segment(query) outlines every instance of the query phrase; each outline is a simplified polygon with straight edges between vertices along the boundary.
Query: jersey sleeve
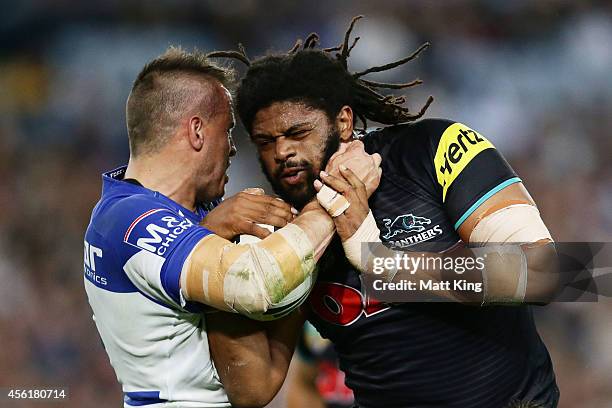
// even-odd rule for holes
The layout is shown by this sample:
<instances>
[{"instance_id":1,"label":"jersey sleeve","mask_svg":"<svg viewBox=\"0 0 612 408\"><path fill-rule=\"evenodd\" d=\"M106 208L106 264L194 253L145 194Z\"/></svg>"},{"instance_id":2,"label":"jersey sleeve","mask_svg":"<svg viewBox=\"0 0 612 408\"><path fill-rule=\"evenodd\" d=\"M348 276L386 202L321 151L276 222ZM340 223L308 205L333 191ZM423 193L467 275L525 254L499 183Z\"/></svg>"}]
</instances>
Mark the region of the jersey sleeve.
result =
<instances>
[{"instance_id":1,"label":"jersey sleeve","mask_svg":"<svg viewBox=\"0 0 612 408\"><path fill-rule=\"evenodd\" d=\"M427 119L408 125L398 126L388 133L395 137L389 157L393 158L394 166L404 176L410 176L432 201L443 208L456 230L487 199L507 186L521 181L507 162L487 138L464 124L443 119Z\"/></svg>"},{"instance_id":2,"label":"jersey sleeve","mask_svg":"<svg viewBox=\"0 0 612 408\"><path fill-rule=\"evenodd\" d=\"M510 185L521 181L507 162L487 138L462 123L451 122L439 136L435 135L433 140L437 142L433 144L433 166L438 194L456 230L481 204L496 193Z\"/></svg>"},{"instance_id":3,"label":"jersey sleeve","mask_svg":"<svg viewBox=\"0 0 612 408\"><path fill-rule=\"evenodd\" d=\"M195 223L179 211L170 208L148 196L132 196L121 200L108 211L105 218L109 231L104 235L127 276L143 295L172 308L185 308L186 304L180 293L180 277L183 266L187 258L199 241L213 232Z\"/></svg>"}]
</instances>

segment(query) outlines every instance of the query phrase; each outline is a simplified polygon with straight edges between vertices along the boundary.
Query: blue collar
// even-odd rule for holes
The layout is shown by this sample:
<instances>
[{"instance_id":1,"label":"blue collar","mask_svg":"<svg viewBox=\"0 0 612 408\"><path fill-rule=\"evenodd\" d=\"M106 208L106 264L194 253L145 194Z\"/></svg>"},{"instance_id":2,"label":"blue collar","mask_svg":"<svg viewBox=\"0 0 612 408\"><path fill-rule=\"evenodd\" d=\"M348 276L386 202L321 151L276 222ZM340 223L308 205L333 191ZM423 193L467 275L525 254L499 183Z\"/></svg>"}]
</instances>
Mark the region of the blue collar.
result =
<instances>
[{"instance_id":1,"label":"blue collar","mask_svg":"<svg viewBox=\"0 0 612 408\"><path fill-rule=\"evenodd\" d=\"M143 186L136 184L123 181L127 166L125 165L102 174L102 197L117 194L125 194L129 195L136 194L142 194L151 196L164 202L172 208L197 222L201 221L204 216L217 205L221 202L221 199L202 205L198 205L195 212L186 208L164 195L156 191L151 190Z\"/></svg>"}]
</instances>

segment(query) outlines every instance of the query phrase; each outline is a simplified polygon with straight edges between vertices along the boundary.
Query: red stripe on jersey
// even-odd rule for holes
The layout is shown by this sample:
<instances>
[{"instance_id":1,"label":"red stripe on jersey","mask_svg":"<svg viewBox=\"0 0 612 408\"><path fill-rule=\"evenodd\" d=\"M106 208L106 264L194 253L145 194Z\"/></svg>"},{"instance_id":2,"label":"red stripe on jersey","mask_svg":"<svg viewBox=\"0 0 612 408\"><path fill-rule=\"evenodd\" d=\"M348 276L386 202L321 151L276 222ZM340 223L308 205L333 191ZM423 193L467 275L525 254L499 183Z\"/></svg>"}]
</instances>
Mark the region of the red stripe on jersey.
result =
<instances>
[{"instance_id":1,"label":"red stripe on jersey","mask_svg":"<svg viewBox=\"0 0 612 408\"><path fill-rule=\"evenodd\" d=\"M162 211L164 209L153 209L144 213L135 219L131 224L125 234L124 238L124 242L127 242L128 237L131 232L138 222L147 216L156 212Z\"/></svg>"}]
</instances>

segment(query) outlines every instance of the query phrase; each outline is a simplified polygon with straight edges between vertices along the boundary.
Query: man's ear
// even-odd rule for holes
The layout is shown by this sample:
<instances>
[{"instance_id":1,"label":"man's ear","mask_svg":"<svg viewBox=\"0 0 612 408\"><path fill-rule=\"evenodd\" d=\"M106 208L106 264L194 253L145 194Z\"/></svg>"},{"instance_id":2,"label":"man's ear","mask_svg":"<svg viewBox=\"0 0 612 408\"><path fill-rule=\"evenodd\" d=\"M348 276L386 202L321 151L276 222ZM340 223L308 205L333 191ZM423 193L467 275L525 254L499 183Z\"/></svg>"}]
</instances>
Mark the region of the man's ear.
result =
<instances>
[{"instance_id":1,"label":"man's ear","mask_svg":"<svg viewBox=\"0 0 612 408\"><path fill-rule=\"evenodd\" d=\"M340 139L343 143L351 140L353 136L353 112L351 107L345 104L341 109L336 118L336 125L338 130L340 134Z\"/></svg>"},{"instance_id":2,"label":"man's ear","mask_svg":"<svg viewBox=\"0 0 612 408\"><path fill-rule=\"evenodd\" d=\"M205 124L201 117L197 116L194 116L189 119L188 126L188 139L191 146L194 150L199 151L203 148L204 144L205 130Z\"/></svg>"}]
</instances>

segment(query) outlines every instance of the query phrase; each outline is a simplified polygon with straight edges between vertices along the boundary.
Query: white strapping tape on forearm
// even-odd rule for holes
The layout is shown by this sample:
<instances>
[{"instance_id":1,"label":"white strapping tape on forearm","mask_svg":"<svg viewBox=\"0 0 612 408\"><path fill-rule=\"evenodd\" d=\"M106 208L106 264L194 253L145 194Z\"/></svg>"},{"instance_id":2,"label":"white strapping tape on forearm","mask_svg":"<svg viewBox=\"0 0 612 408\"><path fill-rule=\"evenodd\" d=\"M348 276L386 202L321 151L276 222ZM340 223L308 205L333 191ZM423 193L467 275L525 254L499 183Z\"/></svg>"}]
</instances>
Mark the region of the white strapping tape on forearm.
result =
<instances>
[{"instance_id":1,"label":"white strapping tape on forearm","mask_svg":"<svg viewBox=\"0 0 612 408\"><path fill-rule=\"evenodd\" d=\"M307 276L312 273L315 267L313 247L305 232L295 224L289 224L260 242L249 245L250 251L244 254L236 260L226 275L224 283L224 297L226 304L236 311L249 313L256 312L265 312L270 304L277 303L304 281ZM246 285L245 277L248 273L249 279L257 284L251 288Z\"/></svg>"},{"instance_id":2,"label":"white strapping tape on forearm","mask_svg":"<svg viewBox=\"0 0 612 408\"><path fill-rule=\"evenodd\" d=\"M327 185L323 185L319 191L316 196L319 203L328 213L332 217L336 217L340 215L349 208L350 204L347 199Z\"/></svg>"},{"instance_id":3,"label":"white strapping tape on forearm","mask_svg":"<svg viewBox=\"0 0 612 408\"><path fill-rule=\"evenodd\" d=\"M289 224L260 242L243 245L237 245L215 235L211 235L203 239L189 257L189 267L185 279L181 278L182 289L187 299L202 302L219 309L244 313L264 313L270 305L279 301L300 284L315 269L315 264L312 245L305 232L296 224Z\"/></svg>"},{"instance_id":4,"label":"white strapping tape on forearm","mask_svg":"<svg viewBox=\"0 0 612 408\"><path fill-rule=\"evenodd\" d=\"M287 285L286 289L288 293L300 284L306 277L312 273L315 268L316 264L314 256L314 247L307 234L297 225L291 223L277 231L284 237L286 243L294 253L283 256L285 266L283 271ZM299 260L301 270L289 265L290 259L295 256L294 260ZM294 270L296 273L289 273Z\"/></svg>"},{"instance_id":5,"label":"white strapping tape on forearm","mask_svg":"<svg viewBox=\"0 0 612 408\"><path fill-rule=\"evenodd\" d=\"M363 245L361 244L372 242L381 242L379 235L380 235L380 231L377 226L376 222L371 211L368 214L355 233L348 239L342 243L344 249L345 255L351 264L361 272L364 272L368 260L363 259Z\"/></svg>"},{"instance_id":6,"label":"white strapping tape on forearm","mask_svg":"<svg viewBox=\"0 0 612 408\"><path fill-rule=\"evenodd\" d=\"M272 302L268 288L268 284L279 286L284 286L283 276L275 259L265 250L258 248L256 244L248 244L249 250L245 252L230 266L225 275L223 283L223 296L225 304L231 309L238 312L251 313L258 311L265 311Z\"/></svg>"},{"instance_id":7,"label":"white strapping tape on forearm","mask_svg":"<svg viewBox=\"0 0 612 408\"><path fill-rule=\"evenodd\" d=\"M544 239L548 239L552 240L550 233L541 218L537 207L526 204L514 204L499 210L485 217L476 225L471 234L469 240L470 244L505 243L531 243Z\"/></svg>"}]
</instances>

